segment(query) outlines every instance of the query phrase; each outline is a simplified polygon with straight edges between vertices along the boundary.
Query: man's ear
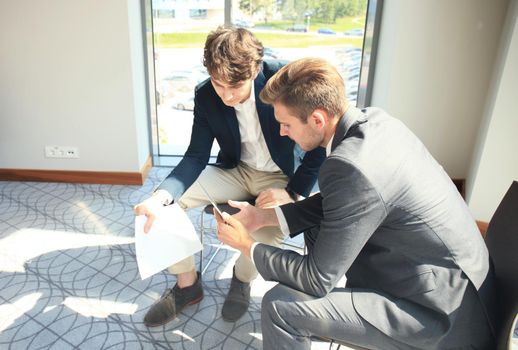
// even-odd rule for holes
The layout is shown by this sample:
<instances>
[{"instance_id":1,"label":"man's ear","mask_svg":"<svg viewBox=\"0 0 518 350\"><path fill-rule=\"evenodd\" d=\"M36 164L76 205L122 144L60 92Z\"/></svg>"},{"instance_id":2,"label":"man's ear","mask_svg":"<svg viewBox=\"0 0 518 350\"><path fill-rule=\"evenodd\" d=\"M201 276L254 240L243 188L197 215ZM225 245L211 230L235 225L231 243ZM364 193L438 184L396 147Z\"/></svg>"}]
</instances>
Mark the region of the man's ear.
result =
<instances>
[{"instance_id":1,"label":"man's ear","mask_svg":"<svg viewBox=\"0 0 518 350\"><path fill-rule=\"evenodd\" d=\"M315 109L310 116L309 119L317 128L322 129L325 127L328 121L328 116L326 111L322 109Z\"/></svg>"}]
</instances>

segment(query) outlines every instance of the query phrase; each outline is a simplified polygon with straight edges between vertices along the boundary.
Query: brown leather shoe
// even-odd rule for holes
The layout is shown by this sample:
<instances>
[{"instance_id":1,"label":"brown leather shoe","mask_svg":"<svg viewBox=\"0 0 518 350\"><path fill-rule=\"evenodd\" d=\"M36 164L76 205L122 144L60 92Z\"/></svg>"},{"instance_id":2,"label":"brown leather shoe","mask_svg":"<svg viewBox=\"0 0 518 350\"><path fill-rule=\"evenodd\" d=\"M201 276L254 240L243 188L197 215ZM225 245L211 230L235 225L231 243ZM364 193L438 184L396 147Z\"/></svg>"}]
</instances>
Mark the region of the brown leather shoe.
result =
<instances>
[{"instance_id":1,"label":"brown leather shoe","mask_svg":"<svg viewBox=\"0 0 518 350\"><path fill-rule=\"evenodd\" d=\"M225 321L234 322L241 318L248 309L250 300L250 283L241 282L235 275L234 271L231 283L230 288L222 308L222 316Z\"/></svg>"},{"instance_id":2,"label":"brown leather shoe","mask_svg":"<svg viewBox=\"0 0 518 350\"><path fill-rule=\"evenodd\" d=\"M197 281L191 286L180 289L176 283L173 288L166 290L160 299L152 305L150 309L144 317L144 324L148 327L154 327L163 325L174 319L181 310L188 305L192 305L200 302L203 298L203 291L201 283L201 276L199 272L197 272Z\"/></svg>"}]
</instances>

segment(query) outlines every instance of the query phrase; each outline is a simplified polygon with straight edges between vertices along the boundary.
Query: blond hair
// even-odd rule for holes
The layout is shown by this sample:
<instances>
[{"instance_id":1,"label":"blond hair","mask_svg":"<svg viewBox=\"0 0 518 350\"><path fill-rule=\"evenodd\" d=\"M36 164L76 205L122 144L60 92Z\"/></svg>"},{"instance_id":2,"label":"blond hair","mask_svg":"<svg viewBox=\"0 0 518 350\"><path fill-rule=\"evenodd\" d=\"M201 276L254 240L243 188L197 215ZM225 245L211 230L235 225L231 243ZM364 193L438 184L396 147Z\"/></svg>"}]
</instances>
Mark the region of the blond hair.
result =
<instances>
[{"instance_id":1,"label":"blond hair","mask_svg":"<svg viewBox=\"0 0 518 350\"><path fill-rule=\"evenodd\" d=\"M289 108L302 122L307 123L307 117L316 109L319 108L327 111L331 117L337 116L340 117L345 113L348 104L345 93L345 88L343 79L334 66L323 59L317 58L304 58L292 62L280 69L273 77L269 79L266 85L259 95L261 99L264 103L271 104L279 102Z\"/></svg>"},{"instance_id":2,"label":"blond hair","mask_svg":"<svg viewBox=\"0 0 518 350\"><path fill-rule=\"evenodd\" d=\"M208 73L212 77L230 84L234 84L254 77L262 63L263 51L263 46L259 40L249 31L243 28L226 27L222 26L209 33L206 40L204 49L203 64L207 69Z\"/></svg>"}]
</instances>

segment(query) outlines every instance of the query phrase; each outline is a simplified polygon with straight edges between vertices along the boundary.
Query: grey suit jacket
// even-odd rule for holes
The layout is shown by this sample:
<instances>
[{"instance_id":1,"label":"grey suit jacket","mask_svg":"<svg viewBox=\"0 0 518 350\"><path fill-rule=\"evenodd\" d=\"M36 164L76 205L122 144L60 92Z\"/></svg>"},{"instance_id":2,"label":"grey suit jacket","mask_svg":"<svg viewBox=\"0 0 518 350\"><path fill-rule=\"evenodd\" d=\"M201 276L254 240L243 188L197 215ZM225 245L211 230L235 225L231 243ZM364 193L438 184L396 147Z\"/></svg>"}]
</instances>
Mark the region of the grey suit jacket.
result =
<instances>
[{"instance_id":1,"label":"grey suit jacket","mask_svg":"<svg viewBox=\"0 0 518 350\"><path fill-rule=\"evenodd\" d=\"M324 296L332 290L343 275L347 275L347 287L352 288L353 304L360 315L381 331L418 347L428 347L435 342L438 349L452 343L451 339L468 337L487 327L492 314L493 286L488 253L479 231L464 201L448 176L415 135L400 122L378 108L367 108L365 113L351 106L339 123L332 142L332 152L322 165L318 179L321 193L302 201L281 207L291 232L299 232L314 226L320 226L317 240L306 256L261 244L255 248L253 258L258 270L266 280L274 280L293 288L318 297Z\"/></svg>"}]
</instances>

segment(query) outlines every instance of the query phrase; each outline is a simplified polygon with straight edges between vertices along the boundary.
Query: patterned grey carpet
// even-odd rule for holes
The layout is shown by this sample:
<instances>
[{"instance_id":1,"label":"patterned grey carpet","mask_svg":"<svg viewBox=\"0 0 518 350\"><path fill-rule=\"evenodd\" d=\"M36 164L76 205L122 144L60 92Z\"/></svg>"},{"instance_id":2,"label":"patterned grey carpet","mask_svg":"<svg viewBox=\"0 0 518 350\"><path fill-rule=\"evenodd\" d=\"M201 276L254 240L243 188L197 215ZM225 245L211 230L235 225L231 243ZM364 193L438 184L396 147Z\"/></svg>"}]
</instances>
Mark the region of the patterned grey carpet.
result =
<instances>
[{"instance_id":1,"label":"patterned grey carpet","mask_svg":"<svg viewBox=\"0 0 518 350\"><path fill-rule=\"evenodd\" d=\"M237 253L227 247L220 249L206 269L203 278L205 296L200 304L186 308L179 317L162 327L146 328L142 322L145 312L166 288L174 285L176 279L165 271L142 281L139 276L135 256L132 206L148 196L169 172L171 168L153 168L144 186L85 185L79 184L23 182L0 182L0 349L235 349L261 349L260 306L262 296L273 285L258 278L252 285L252 302L248 313L235 324L221 320L221 309L228 287ZM213 230L205 238L204 255L205 267L219 245ZM200 210L190 210L189 215L196 228L200 228ZM204 226L215 226L212 217L206 215Z\"/></svg>"},{"instance_id":2,"label":"patterned grey carpet","mask_svg":"<svg viewBox=\"0 0 518 350\"><path fill-rule=\"evenodd\" d=\"M228 287L237 253L225 246L218 250L220 244L215 235L213 217L205 215L203 225L207 228L204 249L204 268L203 281L205 296L201 303L187 308L174 320L162 327L148 328L141 322L150 305L157 300L166 288L174 285L176 279L165 271L142 281L139 275L135 257L133 206L148 196L169 172L171 168L153 168L144 186L85 185L60 183L0 182L0 349L54 349L58 350L71 349L262 349L260 315L261 297L274 285L259 278L252 283L252 300L248 313L234 324L221 320L221 309ZM199 232L201 224L201 211L197 209L187 212ZM329 344L314 342L311 349L329 349ZM293 244L301 246L300 236ZM514 348L518 349L515 338Z\"/></svg>"}]
</instances>

